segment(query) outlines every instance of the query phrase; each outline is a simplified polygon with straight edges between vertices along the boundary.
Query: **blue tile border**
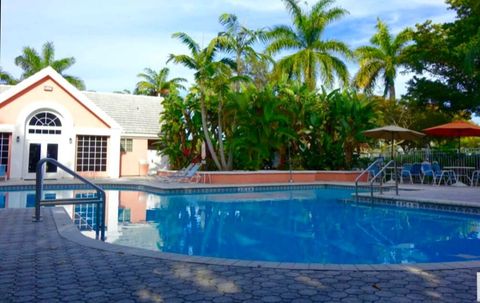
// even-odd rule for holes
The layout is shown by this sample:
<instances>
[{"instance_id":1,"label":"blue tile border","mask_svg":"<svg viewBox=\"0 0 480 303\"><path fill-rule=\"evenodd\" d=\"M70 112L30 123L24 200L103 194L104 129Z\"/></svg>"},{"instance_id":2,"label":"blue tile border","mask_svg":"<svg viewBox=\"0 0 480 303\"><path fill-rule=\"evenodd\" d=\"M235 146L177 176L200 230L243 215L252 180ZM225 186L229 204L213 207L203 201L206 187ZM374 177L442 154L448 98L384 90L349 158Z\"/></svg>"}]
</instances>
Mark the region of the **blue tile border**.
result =
<instances>
[{"instance_id":1,"label":"blue tile border","mask_svg":"<svg viewBox=\"0 0 480 303\"><path fill-rule=\"evenodd\" d=\"M374 196L373 201L371 197L359 195L358 202L364 205L370 205L375 204L386 205L398 208L418 209L425 210L433 210L438 211L460 213L470 215L480 215L480 207L461 205L448 204L440 203L433 201L422 201L411 199L399 199L388 197L382 197ZM358 203L352 200L349 201L353 203Z\"/></svg>"},{"instance_id":2,"label":"blue tile border","mask_svg":"<svg viewBox=\"0 0 480 303\"><path fill-rule=\"evenodd\" d=\"M244 186L209 187L200 188L161 188L149 185L129 184L97 183L98 185L107 190L134 190L143 191L160 194L188 194L211 193L238 193L274 191L302 190L315 189L342 189L355 190L355 186L345 185L323 184L300 184L278 185L266 185ZM45 184L45 190L89 189L88 185L82 184ZM32 184L27 184L25 185L0 185L0 191L12 191L35 190L35 186ZM365 190L368 188L362 185L361 190Z\"/></svg>"}]
</instances>

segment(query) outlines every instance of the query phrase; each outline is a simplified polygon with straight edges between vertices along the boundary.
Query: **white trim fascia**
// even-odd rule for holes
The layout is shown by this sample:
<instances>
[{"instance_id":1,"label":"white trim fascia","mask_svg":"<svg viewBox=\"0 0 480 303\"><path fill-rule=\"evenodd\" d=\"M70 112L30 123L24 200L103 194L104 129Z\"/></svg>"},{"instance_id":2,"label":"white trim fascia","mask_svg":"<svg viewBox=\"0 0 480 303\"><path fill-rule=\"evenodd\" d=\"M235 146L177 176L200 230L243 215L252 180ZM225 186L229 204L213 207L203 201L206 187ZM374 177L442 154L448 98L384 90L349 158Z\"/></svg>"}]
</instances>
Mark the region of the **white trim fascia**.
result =
<instances>
[{"instance_id":1,"label":"white trim fascia","mask_svg":"<svg viewBox=\"0 0 480 303\"><path fill-rule=\"evenodd\" d=\"M105 136L110 136L114 131L114 129L117 133L118 129L97 128L74 128L74 131L76 135L80 135Z\"/></svg>"},{"instance_id":2,"label":"white trim fascia","mask_svg":"<svg viewBox=\"0 0 480 303\"><path fill-rule=\"evenodd\" d=\"M15 125L9 124L0 124L0 132L6 132L13 133L15 129Z\"/></svg>"},{"instance_id":3,"label":"white trim fascia","mask_svg":"<svg viewBox=\"0 0 480 303\"><path fill-rule=\"evenodd\" d=\"M84 94L71 84L50 66L48 66L30 77L24 80L10 89L1 94L0 95L0 105L7 100L31 86L45 78L49 76L83 105L90 110L97 116L112 128L121 129L121 126L112 118L102 110L92 101L84 95Z\"/></svg>"},{"instance_id":4,"label":"white trim fascia","mask_svg":"<svg viewBox=\"0 0 480 303\"><path fill-rule=\"evenodd\" d=\"M138 138L155 139L159 139L158 135L140 134L130 134L122 133L121 136L121 138Z\"/></svg>"}]
</instances>

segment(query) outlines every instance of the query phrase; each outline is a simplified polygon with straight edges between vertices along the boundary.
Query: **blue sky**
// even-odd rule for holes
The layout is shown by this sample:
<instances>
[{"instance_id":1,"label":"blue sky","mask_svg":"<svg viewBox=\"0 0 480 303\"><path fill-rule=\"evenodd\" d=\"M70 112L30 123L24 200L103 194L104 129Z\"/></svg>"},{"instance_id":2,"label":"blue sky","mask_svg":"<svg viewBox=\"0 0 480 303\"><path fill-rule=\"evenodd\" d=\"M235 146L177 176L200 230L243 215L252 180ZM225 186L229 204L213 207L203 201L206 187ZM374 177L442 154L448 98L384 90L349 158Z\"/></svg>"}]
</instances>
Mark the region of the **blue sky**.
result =
<instances>
[{"instance_id":1,"label":"blue sky","mask_svg":"<svg viewBox=\"0 0 480 303\"><path fill-rule=\"evenodd\" d=\"M207 42L222 29L217 20L221 13L235 13L242 23L251 28L261 28L279 24L290 24L290 19L281 0L182 0L178 1L156 0L86 0L76 1L54 0L5 0L1 2L2 25L0 66L17 77L22 73L20 69L14 65L14 58L19 55L24 46L31 46L39 50L44 42L53 40L56 50L56 58L74 56L78 62L67 72L83 79L88 90L112 92L116 90L133 89L138 80L136 75L146 67L158 69L164 66L169 53L179 54L188 52L179 42L171 38L171 34L178 31L186 32L200 42ZM453 21L454 13L448 10L443 0L337 0L337 5L349 10L349 15L327 28L326 37L333 37L344 41L353 48L367 43L375 29L376 18L379 17L387 23L395 33L408 26L413 26L428 19L438 22ZM171 76L192 79L192 73L184 68L170 63ZM405 92L405 82L410 75L399 75L397 83L397 91L401 93ZM350 62L349 69L353 75L356 70L356 65ZM307 0L310 4L315 1Z\"/></svg>"}]
</instances>

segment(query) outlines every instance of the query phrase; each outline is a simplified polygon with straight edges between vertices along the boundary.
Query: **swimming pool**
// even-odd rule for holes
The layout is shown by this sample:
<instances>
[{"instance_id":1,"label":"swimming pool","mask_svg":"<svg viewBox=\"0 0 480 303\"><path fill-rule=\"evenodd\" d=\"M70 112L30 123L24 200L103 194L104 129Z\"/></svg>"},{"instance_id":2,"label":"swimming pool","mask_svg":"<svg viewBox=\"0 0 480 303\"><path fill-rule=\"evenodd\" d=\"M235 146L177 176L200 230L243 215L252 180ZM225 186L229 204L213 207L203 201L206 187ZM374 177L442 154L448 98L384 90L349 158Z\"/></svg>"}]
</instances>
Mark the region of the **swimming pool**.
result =
<instances>
[{"instance_id":1,"label":"swimming pool","mask_svg":"<svg viewBox=\"0 0 480 303\"><path fill-rule=\"evenodd\" d=\"M390 264L480 260L480 216L475 216L445 212L342 202L351 195L351 190L321 188L315 189L230 193L198 194L157 194L138 191L125 191L113 190L107 191L107 241L117 244L167 252L198 256L281 262L348 264ZM94 205L78 205L65 208L81 231L95 225ZM19 191L0 194L0 207L32 207L32 192ZM47 196L60 198L87 195L89 191L72 190L68 191L47 191Z\"/></svg>"}]
</instances>

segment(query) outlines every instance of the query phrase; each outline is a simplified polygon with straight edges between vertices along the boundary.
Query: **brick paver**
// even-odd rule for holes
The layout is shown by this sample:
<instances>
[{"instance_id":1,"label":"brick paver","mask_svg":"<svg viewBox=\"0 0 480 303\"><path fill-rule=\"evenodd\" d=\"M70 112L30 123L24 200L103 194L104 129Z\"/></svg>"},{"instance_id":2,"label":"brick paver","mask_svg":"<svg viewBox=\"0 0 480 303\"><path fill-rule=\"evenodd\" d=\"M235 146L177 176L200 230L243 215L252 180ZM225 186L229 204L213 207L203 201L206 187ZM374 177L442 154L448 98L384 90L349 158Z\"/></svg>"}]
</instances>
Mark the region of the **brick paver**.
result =
<instances>
[{"instance_id":1,"label":"brick paver","mask_svg":"<svg viewBox=\"0 0 480 303\"><path fill-rule=\"evenodd\" d=\"M83 246L60 237L53 219L51 209L46 208L42 223L32 223L32 209L0 209L0 302L220 302L430 302L474 302L476 298L476 273L480 268L447 270L417 271L340 271L277 269L268 268L211 265L174 261L119 253Z\"/></svg>"}]
</instances>

